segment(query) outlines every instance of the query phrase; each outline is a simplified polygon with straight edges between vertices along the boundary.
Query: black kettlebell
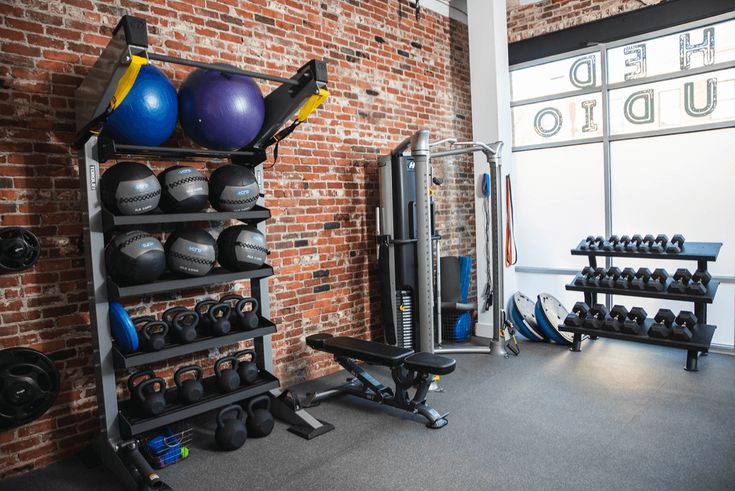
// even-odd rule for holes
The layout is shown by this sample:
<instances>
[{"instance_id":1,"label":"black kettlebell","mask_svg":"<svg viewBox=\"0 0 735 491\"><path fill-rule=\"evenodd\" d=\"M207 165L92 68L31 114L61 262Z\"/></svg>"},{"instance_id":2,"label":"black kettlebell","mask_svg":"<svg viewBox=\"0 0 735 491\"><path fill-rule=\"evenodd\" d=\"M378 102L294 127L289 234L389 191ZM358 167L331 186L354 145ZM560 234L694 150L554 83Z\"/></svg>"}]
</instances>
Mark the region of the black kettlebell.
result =
<instances>
[{"instance_id":1,"label":"black kettlebell","mask_svg":"<svg viewBox=\"0 0 735 491\"><path fill-rule=\"evenodd\" d=\"M232 355L237 358L239 363L238 370L238 374L242 383L251 384L257 380L259 371L257 364L255 361L255 350L243 350ZM249 361L242 361L240 358L247 355L251 355Z\"/></svg>"},{"instance_id":2,"label":"black kettlebell","mask_svg":"<svg viewBox=\"0 0 735 491\"><path fill-rule=\"evenodd\" d=\"M257 328L259 325L259 320L257 312L259 305L257 299L250 297L246 297L238 302L236 308L236 313L239 324L243 330L251 330ZM251 309L244 312L243 308L248 305L251 305Z\"/></svg>"},{"instance_id":3,"label":"black kettlebell","mask_svg":"<svg viewBox=\"0 0 735 491\"><path fill-rule=\"evenodd\" d=\"M197 332L196 328L199 322L199 317L197 313L191 310L184 309L184 311L181 311L175 314L172 320L172 329L179 340L183 343L189 343L195 340L197 336Z\"/></svg>"},{"instance_id":4,"label":"black kettlebell","mask_svg":"<svg viewBox=\"0 0 735 491\"><path fill-rule=\"evenodd\" d=\"M231 329L231 325L230 318L231 310L230 306L225 303L219 303L210 307L207 314L211 333L215 336L220 336L228 334Z\"/></svg>"},{"instance_id":5,"label":"black kettlebell","mask_svg":"<svg viewBox=\"0 0 735 491\"><path fill-rule=\"evenodd\" d=\"M169 325L162 321L152 320L144 324L141 330L141 338L144 346L147 351L158 351L164 348L166 344L166 336L169 331Z\"/></svg>"},{"instance_id":6,"label":"black kettlebell","mask_svg":"<svg viewBox=\"0 0 735 491\"><path fill-rule=\"evenodd\" d=\"M175 373L173 378L176 385L179 400L186 403L191 403L199 401L204 396L204 388L201 381L203 377L203 372L202 368L196 365L190 365L179 368ZM190 372L196 373L195 374L194 378L181 381L182 374Z\"/></svg>"},{"instance_id":7,"label":"black kettlebell","mask_svg":"<svg viewBox=\"0 0 735 491\"><path fill-rule=\"evenodd\" d=\"M247 438L247 431L246 426L242 420L244 413L243 408L237 405L232 405L222 408L218 413L216 418L217 426L215 434L215 439L218 446L224 450L231 451L240 448L245 442ZM224 416L231 412L236 412L236 417L225 419Z\"/></svg>"},{"instance_id":8,"label":"black kettlebell","mask_svg":"<svg viewBox=\"0 0 735 491\"><path fill-rule=\"evenodd\" d=\"M211 299L206 299L199 302L195 305L194 310L200 317L199 328L203 329L206 333L209 331L210 324L209 319L207 315L208 310L214 305L218 303L216 300L209 298Z\"/></svg>"},{"instance_id":9,"label":"black kettlebell","mask_svg":"<svg viewBox=\"0 0 735 491\"><path fill-rule=\"evenodd\" d=\"M161 378L155 377L153 371L149 370L144 370L131 375L128 380L128 387L131 394L131 397L142 413L148 416L156 416L163 412L166 406L165 395L166 386L165 381ZM150 377L142 382L136 385L134 381L143 376ZM160 387L156 390L156 385Z\"/></svg>"},{"instance_id":10,"label":"black kettlebell","mask_svg":"<svg viewBox=\"0 0 735 491\"><path fill-rule=\"evenodd\" d=\"M248 417L246 421L247 429L248 434L252 437L264 437L270 434L274 427L274 419L270 412L271 403L269 396L263 395L254 398L249 401L247 407ZM256 404L261 404L264 406L256 408Z\"/></svg>"},{"instance_id":11,"label":"black kettlebell","mask_svg":"<svg viewBox=\"0 0 735 491\"><path fill-rule=\"evenodd\" d=\"M237 325L238 319L236 308L238 302L244 298L240 295L236 294L229 294L221 297L219 302L228 304L231 308L230 317L230 321L232 325Z\"/></svg>"},{"instance_id":12,"label":"black kettlebell","mask_svg":"<svg viewBox=\"0 0 735 491\"><path fill-rule=\"evenodd\" d=\"M162 316L162 320L168 324L170 328L173 328L173 319L177 313L189 310L186 307L176 306L168 309L163 312Z\"/></svg>"},{"instance_id":13,"label":"black kettlebell","mask_svg":"<svg viewBox=\"0 0 735 491\"><path fill-rule=\"evenodd\" d=\"M240 378L237 371L239 363L237 359L233 356L227 356L217 360L214 367L218 389L224 393L232 392L238 388L240 384ZM228 362L231 363L231 368L227 368L223 369L221 366Z\"/></svg>"}]
</instances>

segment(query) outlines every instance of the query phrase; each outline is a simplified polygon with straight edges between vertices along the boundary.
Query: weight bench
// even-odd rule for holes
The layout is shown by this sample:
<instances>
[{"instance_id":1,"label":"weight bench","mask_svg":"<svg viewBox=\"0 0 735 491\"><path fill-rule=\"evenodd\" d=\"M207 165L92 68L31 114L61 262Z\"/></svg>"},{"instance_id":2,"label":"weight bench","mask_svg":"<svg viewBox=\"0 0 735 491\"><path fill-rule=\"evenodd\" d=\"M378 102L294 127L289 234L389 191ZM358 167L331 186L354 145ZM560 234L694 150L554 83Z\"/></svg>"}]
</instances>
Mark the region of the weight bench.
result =
<instances>
[{"instance_id":1,"label":"weight bench","mask_svg":"<svg viewBox=\"0 0 735 491\"><path fill-rule=\"evenodd\" d=\"M379 403L405 410L414 414L419 414L428 420L427 427L435 429L442 428L447 424L446 414L441 415L433 408L426 404L426 397L434 375L445 375L454 371L456 364L454 359L427 353L416 353L412 350L349 337L334 337L330 334L321 333L308 336L305 343L313 349L333 354L337 362L355 377L342 385L324 392L307 394L303 407L311 407L328 398L347 393ZM358 360L377 365L389 367L396 386L394 390L384 385L356 363ZM412 398L408 392L411 388L416 389Z\"/></svg>"}]
</instances>

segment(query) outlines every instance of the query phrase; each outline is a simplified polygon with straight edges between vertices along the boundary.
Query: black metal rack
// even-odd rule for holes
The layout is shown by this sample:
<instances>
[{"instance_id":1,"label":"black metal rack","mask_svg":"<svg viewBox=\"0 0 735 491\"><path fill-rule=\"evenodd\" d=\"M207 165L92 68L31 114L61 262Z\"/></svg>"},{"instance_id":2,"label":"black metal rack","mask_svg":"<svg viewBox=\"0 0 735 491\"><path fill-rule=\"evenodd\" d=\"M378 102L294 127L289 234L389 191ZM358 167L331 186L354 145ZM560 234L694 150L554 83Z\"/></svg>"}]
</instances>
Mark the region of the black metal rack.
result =
<instances>
[{"instance_id":1,"label":"black metal rack","mask_svg":"<svg viewBox=\"0 0 735 491\"><path fill-rule=\"evenodd\" d=\"M268 393L272 398L271 412L292 424L291 430L305 438L312 438L334 428L313 418L296 404L289 404L286 395L278 389L279 381L272 373L272 351L270 336L276 332L276 326L270 321L267 278L273 274L273 268L266 264L254 270L234 272L219 267L202 277L180 277L169 273L157 281L148 284L129 286L118 285L107 276L104 249L108 239L121 227L134 227L168 229L194 223L207 223L237 220L255 225L265 233L265 221L272 216L260 197L254 208L246 212L215 212L164 214L157 210L145 215L118 216L103 208L98 185L102 163L123 157L146 161L154 160L173 161L196 159L223 159L233 164L252 167L259 185L263 183L263 163L266 159L265 149L277 140L274 136L311 96L321 97L327 81L326 63L317 59L306 62L290 79L241 69L230 66L192 61L153 53L148 49L147 26L143 19L124 16L113 31L112 38L76 92L76 111L78 159L83 208L85 249L100 425L96 446L103 463L115 473L128 488L148 488L149 482L138 482L129 467L137 465L128 456L137 451L137 441L128 439L140 433L258 395ZM266 112L264 126L249 146L235 151L221 151L198 148L156 147L121 144L99 133L111 111L110 102L119 83L132 63L134 55L158 61L246 75L280 83L265 99ZM236 331L221 337L203 336L188 344L169 344L159 351L122 354L111 335L108 303L114 299L193 289L249 279L251 295L258 300L259 328L247 331ZM166 392L168 403L164 413L156 417L147 418L137 415L129 400L118 400L116 371L163 362L185 355L231 345L252 338L260 374L257 381L227 394L217 393L212 377L203 380L206 396L195 404L183 405L176 403L174 388ZM146 473L141 470L138 477L145 477Z\"/></svg>"},{"instance_id":2,"label":"black metal rack","mask_svg":"<svg viewBox=\"0 0 735 491\"><path fill-rule=\"evenodd\" d=\"M566 286L566 290L583 292L585 301L589 306L597 303L597 294L607 294L642 297L688 302L694 303L695 315L700 322L691 329L693 336L690 341L653 338L647 335L654 319L646 319L641 333L636 335L610 331L563 325L558 326L560 330L573 333L572 351L581 351L582 336L587 335L592 339L604 337L683 349L687 351L686 371L697 371L697 364L700 353L706 354L709 350L716 326L707 324L707 304L713 303L719 284L717 280L711 280L704 295L672 293L665 291L658 291L575 285L574 280ZM588 256L589 264L593 269L597 267L597 257L614 257L644 259L662 259L688 261L697 261L698 270L706 271L709 263L717 260L722 243L700 242L685 242L680 253L671 253L592 250L581 248L587 242L582 240L577 247L571 250L571 255Z\"/></svg>"}]
</instances>

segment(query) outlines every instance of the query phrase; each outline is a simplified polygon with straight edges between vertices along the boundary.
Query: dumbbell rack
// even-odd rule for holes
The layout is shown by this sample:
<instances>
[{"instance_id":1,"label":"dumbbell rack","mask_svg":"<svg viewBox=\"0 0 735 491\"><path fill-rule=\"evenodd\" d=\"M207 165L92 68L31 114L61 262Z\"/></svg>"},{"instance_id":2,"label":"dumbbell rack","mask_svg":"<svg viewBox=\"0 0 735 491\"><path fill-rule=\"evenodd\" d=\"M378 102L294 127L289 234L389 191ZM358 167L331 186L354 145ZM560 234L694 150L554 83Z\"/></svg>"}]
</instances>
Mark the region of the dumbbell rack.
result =
<instances>
[{"instance_id":1,"label":"dumbbell rack","mask_svg":"<svg viewBox=\"0 0 735 491\"><path fill-rule=\"evenodd\" d=\"M672 280L668 279L662 292L645 290L616 288L588 285L575 285L574 281L566 286L566 290L583 292L585 301L589 306L597 304L597 294L608 294L654 298L694 303L694 312L699 323L692 328L693 338L689 341L653 338L648 335L648 331L655 320L647 318L640 334L633 334L563 325L558 326L560 330L573 333L572 351L581 351L582 335L588 335L592 338L604 337L664 346L687 350L686 371L696 371L699 354L706 354L709 350L716 326L707 324L707 305L712 303L719 285L717 280L712 279L707 286L707 291L705 295L670 293L666 290ZM697 261L698 270L707 271L708 263L716 260L722 245L721 243L701 242L685 242L680 253L672 253L592 250L582 249L583 241L576 248L571 250L571 255L588 256L589 266L593 269L597 267L597 257L612 257L646 259L660 259L688 261Z\"/></svg>"},{"instance_id":2,"label":"dumbbell rack","mask_svg":"<svg viewBox=\"0 0 735 491\"><path fill-rule=\"evenodd\" d=\"M272 396L271 413L293 425L289 430L308 439L333 429L331 425L318 421L287 397L290 393L279 389L279 380L272 373L271 336L277 328L269 319L268 277L274 274L273 268L266 264L255 270L232 272L218 267L203 277L184 277L166 273L158 280L147 284L131 286L118 285L106 274L104 248L114 234L132 228L166 230L176 226L218 224L232 219L255 225L265 234L265 221L272 216L261 198L253 209L245 212L157 213L134 216L118 216L103 208L98 184L101 164L124 157L129 159L173 161L197 159L220 159L252 168L262 190L265 149L276 133L310 96L314 96L327 83L326 66L323 61L311 60L290 79L243 71L232 67L191 61L150 53L147 44L147 28L145 20L124 16L113 32L113 37L77 91L77 132L78 162L83 206L84 242L93 342L100 430L95 445L101 460L131 489L139 488L142 471L131 454L138 455L136 435L262 394ZM282 83L266 97L266 116L263 128L249 148L230 152L191 148L122 145L93 131L93 127L104 119L110 98L130 62L132 55L141 55L153 60L243 74ZM167 344L161 351L126 353L119 349L111 335L109 315L109 302L125 298L183 291L245 280L250 281L250 295L258 300L260 325L254 330L233 332L221 337L203 336L188 344ZM185 355L234 344L253 339L259 375L255 382L226 394L217 392L214 377L204 378L205 396L196 403L184 405L176 402L175 387L166 391L166 410L157 417L141 417L129 400L118 400L116 370L125 370L166 361Z\"/></svg>"}]
</instances>

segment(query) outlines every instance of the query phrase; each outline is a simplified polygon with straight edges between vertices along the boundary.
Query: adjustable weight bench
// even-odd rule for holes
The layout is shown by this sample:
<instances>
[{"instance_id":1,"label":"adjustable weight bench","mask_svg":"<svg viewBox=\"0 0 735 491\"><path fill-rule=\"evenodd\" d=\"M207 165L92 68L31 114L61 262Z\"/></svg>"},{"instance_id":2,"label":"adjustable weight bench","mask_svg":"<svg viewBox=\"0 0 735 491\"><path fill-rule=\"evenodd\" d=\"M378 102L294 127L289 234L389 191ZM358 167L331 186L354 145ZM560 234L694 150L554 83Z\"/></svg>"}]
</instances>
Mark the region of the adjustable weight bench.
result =
<instances>
[{"instance_id":1,"label":"adjustable weight bench","mask_svg":"<svg viewBox=\"0 0 735 491\"><path fill-rule=\"evenodd\" d=\"M305 343L313 349L333 354L336 361L355 377L342 385L324 392L307 394L303 407L313 406L328 398L346 393L421 415L428 420L427 427L437 429L447 425L446 414L441 415L433 408L426 404L426 397L434 375L445 375L454 371L456 364L454 359L427 353L416 353L412 350L349 337L336 337L325 333L308 336ZM381 383L357 363L358 360L377 365L390 367L395 386L395 391ZM410 388L416 388L412 398L409 393Z\"/></svg>"}]
</instances>

